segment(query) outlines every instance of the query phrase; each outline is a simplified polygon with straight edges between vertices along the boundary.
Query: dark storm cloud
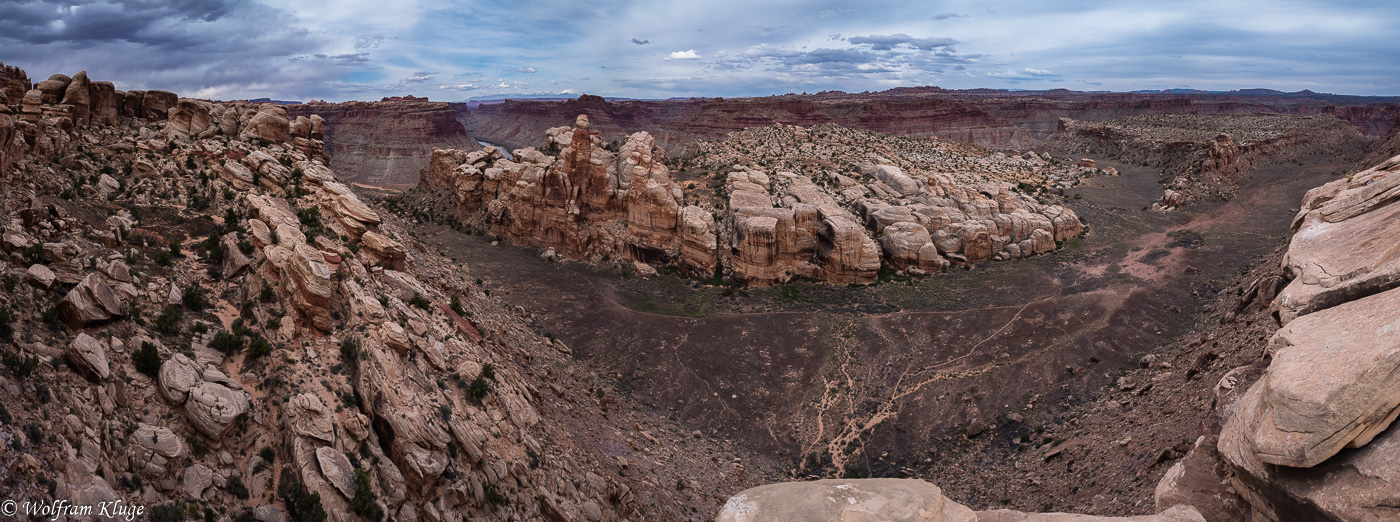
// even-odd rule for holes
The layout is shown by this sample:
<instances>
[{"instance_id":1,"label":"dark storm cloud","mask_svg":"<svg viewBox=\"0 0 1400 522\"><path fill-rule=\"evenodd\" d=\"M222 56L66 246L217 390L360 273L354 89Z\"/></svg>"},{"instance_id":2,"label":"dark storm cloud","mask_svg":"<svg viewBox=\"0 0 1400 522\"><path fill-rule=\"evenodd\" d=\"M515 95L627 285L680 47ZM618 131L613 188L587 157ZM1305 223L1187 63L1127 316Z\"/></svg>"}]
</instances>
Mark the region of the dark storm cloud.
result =
<instances>
[{"instance_id":1,"label":"dark storm cloud","mask_svg":"<svg viewBox=\"0 0 1400 522\"><path fill-rule=\"evenodd\" d=\"M645 40L640 40L636 38L632 38L630 42L636 45L647 45L652 43L649 39Z\"/></svg>"}]
</instances>

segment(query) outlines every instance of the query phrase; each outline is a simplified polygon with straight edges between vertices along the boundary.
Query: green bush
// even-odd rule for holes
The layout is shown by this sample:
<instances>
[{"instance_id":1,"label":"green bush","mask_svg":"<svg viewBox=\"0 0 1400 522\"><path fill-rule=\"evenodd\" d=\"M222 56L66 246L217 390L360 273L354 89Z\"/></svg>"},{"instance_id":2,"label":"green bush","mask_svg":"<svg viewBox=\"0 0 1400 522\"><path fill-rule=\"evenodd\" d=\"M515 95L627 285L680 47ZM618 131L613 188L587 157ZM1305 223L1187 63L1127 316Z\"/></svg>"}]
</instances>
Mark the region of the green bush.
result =
<instances>
[{"instance_id":1,"label":"green bush","mask_svg":"<svg viewBox=\"0 0 1400 522\"><path fill-rule=\"evenodd\" d=\"M209 347L229 355L242 350L244 344L243 337L227 331L219 331L209 343Z\"/></svg>"},{"instance_id":2,"label":"green bush","mask_svg":"<svg viewBox=\"0 0 1400 522\"><path fill-rule=\"evenodd\" d=\"M425 310L425 311L429 309L430 302L423 296L421 294L415 293L413 297L410 299L409 304L415 307Z\"/></svg>"},{"instance_id":3,"label":"green bush","mask_svg":"<svg viewBox=\"0 0 1400 522\"><path fill-rule=\"evenodd\" d=\"M248 353L251 358L255 359L270 354L272 350L272 345L260 336L257 336L252 338L249 344Z\"/></svg>"},{"instance_id":4,"label":"green bush","mask_svg":"<svg viewBox=\"0 0 1400 522\"><path fill-rule=\"evenodd\" d=\"M12 311L7 306L0 309L0 340L9 341L13 339L14 330L13 325L15 317Z\"/></svg>"},{"instance_id":5,"label":"green bush","mask_svg":"<svg viewBox=\"0 0 1400 522\"><path fill-rule=\"evenodd\" d=\"M167 305L156 319L153 325L156 330L167 335L176 335L179 331L178 325L183 316L183 309L177 305Z\"/></svg>"},{"instance_id":6,"label":"green bush","mask_svg":"<svg viewBox=\"0 0 1400 522\"><path fill-rule=\"evenodd\" d=\"M186 309L195 312L203 311L209 304L207 300L203 289L196 284L193 284L184 290L182 298L182 303Z\"/></svg>"},{"instance_id":7,"label":"green bush","mask_svg":"<svg viewBox=\"0 0 1400 522\"><path fill-rule=\"evenodd\" d=\"M453 293L450 297L450 307L453 311L459 315L464 316L468 315L466 311L461 303L459 294Z\"/></svg>"},{"instance_id":8,"label":"green bush","mask_svg":"<svg viewBox=\"0 0 1400 522\"><path fill-rule=\"evenodd\" d=\"M148 341L143 341L141 347L133 353L133 363L137 370L153 379L157 378L162 363L162 359L155 345Z\"/></svg>"},{"instance_id":9,"label":"green bush","mask_svg":"<svg viewBox=\"0 0 1400 522\"><path fill-rule=\"evenodd\" d=\"M384 518L384 512L377 502L377 496L372 489L368 473L361 469L355 471L356 492L350 503L351 510L367 520L374 522L378 522Z\"/></svg>"},{"instance_id":10,"label":"green bush","mask_svg":"<svg viewBox=\"0 0 1400 522\"><path fill-rule=\"evenodd\" d=\"M327 514L322 505L319 493L308 491L296 477L290 468L284 468L282 472L278 487L278 494L281 498L287 511L287 521L292 522L325 522Z\"/></svg>"}]
</instances>

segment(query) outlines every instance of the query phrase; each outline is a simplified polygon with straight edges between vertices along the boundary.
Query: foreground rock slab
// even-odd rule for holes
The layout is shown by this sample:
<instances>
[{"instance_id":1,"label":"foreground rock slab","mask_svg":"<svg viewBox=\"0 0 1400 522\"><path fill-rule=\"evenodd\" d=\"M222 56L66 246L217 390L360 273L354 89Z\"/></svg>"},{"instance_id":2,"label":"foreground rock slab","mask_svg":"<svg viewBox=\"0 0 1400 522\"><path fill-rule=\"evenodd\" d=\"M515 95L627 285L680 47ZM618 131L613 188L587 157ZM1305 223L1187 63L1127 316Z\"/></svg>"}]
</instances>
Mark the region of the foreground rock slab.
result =
<instances>
[{"instance_id":1,"label":"foreground rock slab","mask_svg":"<svg viewBox=\"0 0 1400 522\"><path fill-rule=\"evenodd\" d=\"M1153 515L1129 517L1108 517L1063 513L1027 513L1009 510L974 512L969 508L945 497L937 486L919 479L828 479L806 482L775 483L748 489L730 498L716 518L716 522L839 521L1009 522L1099 522L1122 521L1151 522L1206 522L1200 513L1190 506L1175 506Z\"/></svg>"}]
</instances>

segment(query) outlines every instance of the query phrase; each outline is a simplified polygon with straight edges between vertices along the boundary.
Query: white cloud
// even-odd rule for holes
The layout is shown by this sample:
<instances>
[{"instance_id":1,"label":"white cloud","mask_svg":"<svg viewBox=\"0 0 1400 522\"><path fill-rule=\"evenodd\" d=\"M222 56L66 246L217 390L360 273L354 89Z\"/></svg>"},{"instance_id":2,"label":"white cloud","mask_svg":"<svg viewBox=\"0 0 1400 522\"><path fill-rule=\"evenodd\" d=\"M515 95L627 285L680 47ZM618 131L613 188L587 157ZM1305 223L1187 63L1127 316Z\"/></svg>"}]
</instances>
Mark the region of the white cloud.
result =
<instances>
[{"instance_id":1,"label":"white cloud","mask_svg":"<svg viewBox=\"0 0 1400 522\"><path fill-rule=\"evenodd\" d=\"M700 59L701 55L693 49L683 51L676 51L669 54L664 60L687 60Z\"/></svg>"},{"instance_id":2,"label":"white cloud","mask_svg":"<svg viewBox=\"0 0 1400 522\"><path fill-rule=\"evenodd\" d=\"M514 70L519 73L536 73L537 69L533 67L522 67Z\"/></svg>"}]
</instances>

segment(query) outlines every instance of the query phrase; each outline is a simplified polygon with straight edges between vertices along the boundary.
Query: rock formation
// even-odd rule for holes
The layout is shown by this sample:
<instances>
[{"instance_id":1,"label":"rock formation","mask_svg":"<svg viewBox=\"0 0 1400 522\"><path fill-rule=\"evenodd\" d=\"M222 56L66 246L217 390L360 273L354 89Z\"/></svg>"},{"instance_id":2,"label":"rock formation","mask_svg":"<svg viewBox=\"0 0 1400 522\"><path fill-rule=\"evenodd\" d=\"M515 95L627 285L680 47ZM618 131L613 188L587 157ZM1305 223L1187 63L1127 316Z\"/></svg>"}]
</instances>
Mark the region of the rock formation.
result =
<instances>
[{"instance_id":1,"label":"rock formation","mask_svg":"<svg viewBox=\"0 0 1400 522\"><path fill-rule=\"evenodd\" d=\"M750 129L713 144L700 144L700 153L688 161L714 173L716 200L692 182L689 195L672 179L661 149L650 134L642 131L609 146L589 130L587 116L579 116L575 127L552 128L546 134L547 148L560 150L557 159L532 148L517 150L514 159L503 159L493 147L474 152L437 149L421 183L453 190L458 220L483 226L515 243L555 249L568 258L594 260L615 256L651 264L673 263L694 275L720 275L763 284L805 277L850 284L874 282L883 265L899 271L938 272L951 264L1021 257L1047 252L1084 231L1075 213L1059 205L1046 205L1019 191L1020 186L972 173L929 172L942 165L884 156L854 144L864 137L838 127L801 128L780 126ZM1048 173L1046 163L1002 156L988 162L1008 161L1034 171L1041 183L1058 183L1062 175ZM830 166L814 170L795 166L815 155ZM908 157L925 157L933 151L910 151ZM937 141L917 143L938 150ZM1011 165L1001 165L1010 177Z\"/></svg>"},{"instance_id":2,"label":"rock formation","mask_svg":"<svg viewBox=\"0 0 1400 522\"><path fill-rule=\"evenodd\" d=\"M752 478L715 473L692 478L687 470L735 450L691 435L663 416L612 407L593 392L611 384L568 356L568 348L536 332L465 267L423 247L397 218L363 199L327 163L320 143L328 122L267 105L186 100L162 91L105 91L83 75L54 75L39 90L23 86L19 115L0 110L0 165L7 190L0 192L5 292L0 293L0 462L0 493L19 502L64 498L72 502L122 501L181 514L196 504L220 519L326 520L670 520L713 509L719 499L670 493L681 479L701 491L737 490L753 485ZM542 209L572 201L578 208L627 215L615 164L600 178L554 179ZM665 164L640 140L626 174L659 188L635 204L652 205L669 194ZM662 228L689 221L664 210L647 216L651 227L615 228L616 237L643 244ZM589 442L600 427L628 441ZM88 90L87 119L74 110L85 81ZM2 69L6 81L28 78L18 70ZM526 155L523 165L542 163L542 156ZM551 217L568 221L567 205Z\"/></svg>"}]
</instances>

